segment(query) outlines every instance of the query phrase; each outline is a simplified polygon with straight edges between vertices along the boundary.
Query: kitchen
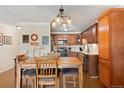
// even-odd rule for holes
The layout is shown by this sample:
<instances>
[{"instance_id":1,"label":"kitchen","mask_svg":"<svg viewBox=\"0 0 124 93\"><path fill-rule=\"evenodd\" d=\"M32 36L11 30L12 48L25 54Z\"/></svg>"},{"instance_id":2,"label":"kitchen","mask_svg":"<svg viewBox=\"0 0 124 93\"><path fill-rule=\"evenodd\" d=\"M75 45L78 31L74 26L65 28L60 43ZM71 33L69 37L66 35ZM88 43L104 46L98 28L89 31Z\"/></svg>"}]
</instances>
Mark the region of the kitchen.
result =
<instances>
[{"instance_id":1,"label":"kitchen","mask_svg":"<svg viewBox=\"0 0 124 93\"><path fill-rule=\"evenodd\" d=\"M123 15L123 8L113 8L105 11L98 17L98 21L92 24L82 32L77 34L65 35L61 35L53 34L51 35L52 39L52 44L55 44L57 48L58 49L62 47L66 48L67 52L67 55L65 56L77 56L83 63L84 72L88 73L88 75L92 78L99 78L100 81L107 87L124 87L123 84L123 78L124 78L123 74L122 74L124 70L122 66L123 62L122 54L123 56L123 43L122 45L123 40L124 40L122 36L123 34ZM57 43L55 43L60 41L58 40L63 40L63 42L66 41L65 43L60 43L60 45Z\"/></svg>"},{"instance_id":2,"label":"kitchen","mask_svg":"<svg viewBox=\"0 0 124 93\"><path fill-rule=\"evenodd\" d=\"M67 5L60 6L59 5L33 6L0 6L1 12L0 18L4 21L0 25L0 34L2 39L0 39L1 43L0 49L1 51L0 55L1 55L0 69L2 78L4 72L12 69L12 73L17 73L11 75L15 76L12 82L17 84L9 85L9 87L21 87L21 70L26 69L30 66L30 69L35 68L36 62L34 62L35 57L41 58L48 57L52 55L57 55L56 59L58 63L58 67L61 73L60 80L56 81L60 83L58 87L63 87L67 88L71 86L73 88L81 88L83 87L90 88L94 87L99 88L124 88L124 82L123 78L124 78L123 72L124 72L123 66L124 64L123 60L124 50L123 44L124 40L123 33L124 35L124 10L123 6L95 6L71 5L73 6ZM60 24L63 26L52 27L53 23L55 24L55 20L51 21L53 17L59 8L59 13L67 11L67 15L69 12L69 23L72 17L72 24L65 27L65 24ZM64 82L66 81L64 70L67 71L66 68L71 68L74 73L71 73L71 85L66 86L68 85ZM23 64L18 63L14 60L18 55L24 53L26 56L26 62L21 63ZM12 22L13 22L14 26L8 25L4 23L6 18L2 15L8 15L10 13L14 14L10 16L8 16L8 20L13 18ZM27 14L30 13L26 17L21 16L25 11L16 11L13 9L25 10ZM17 19L13 15L21 13L17 17L23 20L19 23ZM42 13L39 15L40 11L46 11L44 16L41 17ZM78 69L78 73L75 74L75 69L75 64ZM5 83L6 85L6 80L1 84L1 88ZM24 19L27 19L32 20L28 22ZM77 18L75 17L76 15L81 17ZM40 19L40 22L38 18L42 19L42 23ZM30 9L35 9L30 12ZM35 20L37 22L30 22ZM9 12L3 12L5 11L11 11ZM34 11L38 11L35 14ZM21 29L18 29L19 25ZM3 53L9 55L3 55ZM75 61L73 63L73 57ZM66 67L65 64L69 66ZM35 80L33 82L37 83ZM53 11L54 13L50 12ZM36 80L36 74L35 78ZM29 17L30 14L30 18Z\"/></svg>"},{"instance_id":3,"label":"kitchen","mask_svg":"<svg viewBox=\"0 0 124 93\"><path fill-rule=\"evenodd\" d=\"M97 30L98 24L99 23L95 23L89 27L84 31L82 33L74 34L51 34L52 42L52 43L54 47L53 46L53 51L59 52L60 54L60 56L65 57L78 57L83 63L84 73L88 73L88 75L92 78L98 78L98 42L97 38L98 34L98 28ZM62 50L63 48L63 51L58 51L61 50Z\"/></svg>"}]
</instances>

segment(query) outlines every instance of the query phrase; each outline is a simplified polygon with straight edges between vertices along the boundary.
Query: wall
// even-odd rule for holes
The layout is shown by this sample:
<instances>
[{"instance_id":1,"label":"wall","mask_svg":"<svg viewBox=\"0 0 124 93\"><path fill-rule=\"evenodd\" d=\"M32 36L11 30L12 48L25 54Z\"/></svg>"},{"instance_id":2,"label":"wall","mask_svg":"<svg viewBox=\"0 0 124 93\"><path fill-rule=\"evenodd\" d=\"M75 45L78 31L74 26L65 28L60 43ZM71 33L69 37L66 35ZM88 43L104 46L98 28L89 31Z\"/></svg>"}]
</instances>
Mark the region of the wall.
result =
<instances>
[{"instance_id":1,"label":"wall","mask_svg":"<svg viewBox=\"0 0 124 93\"><path fill-rule=\"evenodd\" d=\"M13 59L18 52L17 40L17 36L18 32L16 31L15 27L10 26L5 24L0 23L0 33L4 33L2 34L5 35L12 36L12 45L8 45L2 44L4 45L0 46L0 73L5 71L13 67L14 65L14 60Z\"/></svg>"},{"instance_id":2,"label":"wall","mask_svg":"<svg viewBox=\"0 0 124 93\"><path fill-rule=\"evenodd\" d=\"M41 56L45 55L50 52L51 48L51 44L50 31L50 25L47 23L25 23L21 24L21 29L19 31L19 42L18 40L20 48L20 53L25 53L30 57L34 56L33 49L34 47L35 49L35 56ZM32 34L36 34L38 35L38 39L37 42L39 42L39 45L35 46L30 45L30 42L32 42L31 37ZM49 41L48 45L42 45L42 36L49 36ZM22 35L29 35L29 43L22 43ZM28 54L27 52L28 50Z\"/></svg>"}]
</instances>

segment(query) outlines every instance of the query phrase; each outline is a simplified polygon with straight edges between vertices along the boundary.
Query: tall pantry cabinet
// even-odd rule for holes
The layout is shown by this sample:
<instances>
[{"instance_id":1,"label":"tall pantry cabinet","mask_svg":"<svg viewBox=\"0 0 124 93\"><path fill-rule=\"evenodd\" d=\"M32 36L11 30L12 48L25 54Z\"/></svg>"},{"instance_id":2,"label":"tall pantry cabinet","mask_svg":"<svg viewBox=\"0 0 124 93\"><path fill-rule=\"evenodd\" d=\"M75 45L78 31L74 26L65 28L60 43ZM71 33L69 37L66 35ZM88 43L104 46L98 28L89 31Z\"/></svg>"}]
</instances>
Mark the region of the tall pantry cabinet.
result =
<instances>
[{"instance_id":1,"label":"tall pantry cabinet","mask_svg":"<svg viewBox=\"0 0 124 93\"><path fill-rule=\"evenodd\" d=\"M107 87L124 87L124 8L113 8L108 10L101 15L98 20L98 35L99 53L99 78L102 83Z\"/></svg>"}]
</instances>

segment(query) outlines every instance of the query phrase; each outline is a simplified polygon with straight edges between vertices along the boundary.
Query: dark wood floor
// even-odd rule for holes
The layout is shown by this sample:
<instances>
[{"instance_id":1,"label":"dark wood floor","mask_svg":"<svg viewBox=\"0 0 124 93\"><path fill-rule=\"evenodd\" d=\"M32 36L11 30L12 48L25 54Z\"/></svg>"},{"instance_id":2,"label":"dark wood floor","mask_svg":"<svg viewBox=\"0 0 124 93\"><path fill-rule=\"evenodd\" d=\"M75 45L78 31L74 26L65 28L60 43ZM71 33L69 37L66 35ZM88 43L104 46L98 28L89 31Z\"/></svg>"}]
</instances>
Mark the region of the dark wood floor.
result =
<instances>
[{"instance_id":1,"label":"dark wood floor","mask_svg":"<svg viewBox=\"0 0 124 93\"><path fill-rule=\"evenodd\" d=\"M14 88L15 86L15 81L14 68L13 68L9 70L0 74L0 88ZM83 75L84 79L83 82L84 80L83 84L84 86L82 87L87 88L105 88L105 86L101 83L100 82L98 79L91 79L88 75L84 73L84 77Z\"/></svg>"}]
</instances>

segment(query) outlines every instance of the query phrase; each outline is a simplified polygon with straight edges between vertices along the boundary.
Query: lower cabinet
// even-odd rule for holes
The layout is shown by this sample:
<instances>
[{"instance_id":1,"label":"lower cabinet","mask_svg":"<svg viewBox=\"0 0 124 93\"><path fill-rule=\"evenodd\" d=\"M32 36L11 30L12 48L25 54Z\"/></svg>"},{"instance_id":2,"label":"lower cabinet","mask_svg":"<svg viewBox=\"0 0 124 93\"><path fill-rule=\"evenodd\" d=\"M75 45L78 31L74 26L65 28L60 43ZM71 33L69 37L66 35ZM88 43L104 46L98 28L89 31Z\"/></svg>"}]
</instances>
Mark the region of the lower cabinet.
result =
<instances>
[{"instance_id":1,"label":"lower cabinet","mask_svg":"<svg viewBox=\"0 0 124 93\"><path fill-rule=\"evenodd\" d=\"M69 52L68 55L68 57L77 57L77 53L75 52Z\"/></svg>"},{"instance_id":2,"label":"lower cabinet","mask_svg":"<svg viewBox=\"0 0 124 93\"><path fill-rule=\"evenodd\" d=\"M98 55L83 55L83 66L84 72L88 74L90 77L91 78L98 78Z\"/></svg>"},{"instance_id":3,"label":"lower cabinet","mask_svg":"<svg viewBox=\"0 0 124 93\"><path fill-rule=\"evenodd\" d=\"M104 64L99 64L99 78L102 83L107 87L111 87L111 68L107 66Z\"/></svg>"},{"instance_id":4,"label":"lower cabinet","mask_svg":"<svg viewBox=\"0 0 124 93\"><path fill-rule=\"evenodd\" d=\"M93 78L98 78L98 56L96 55L88 55L88 72L89 76L91 76Z\"/></svg>"}]
</instances>

